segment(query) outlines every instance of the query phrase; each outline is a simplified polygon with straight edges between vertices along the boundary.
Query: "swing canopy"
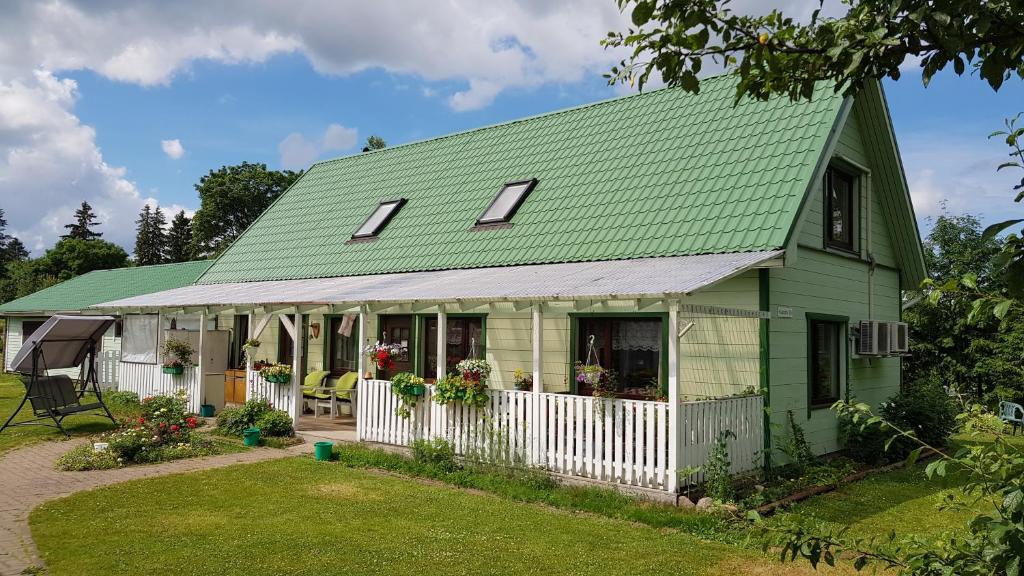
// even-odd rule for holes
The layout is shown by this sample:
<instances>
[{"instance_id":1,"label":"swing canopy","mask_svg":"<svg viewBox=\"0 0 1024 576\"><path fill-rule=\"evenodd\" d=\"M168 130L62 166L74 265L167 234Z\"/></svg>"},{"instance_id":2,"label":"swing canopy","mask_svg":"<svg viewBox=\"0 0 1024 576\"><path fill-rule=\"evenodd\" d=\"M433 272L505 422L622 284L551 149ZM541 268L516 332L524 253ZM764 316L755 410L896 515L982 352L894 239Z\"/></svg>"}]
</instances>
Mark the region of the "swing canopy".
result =
<instances>
[{"instance_id":1,"label":"swing canopy","mask_svg":"<svg viewBox=\"0 0 1024 576\"><path fill-rule=\"evenodd\" d=\"M90 350L99 349L102 337L116 320L111 316L78 316L56 315L51 317L25 340L22 347L12 361L11 370L24 374L33 374L33 350L38 348L46 366L39 366L38 370L47 369L72 368L81 365Z\"/></svg>"}]
</instances>

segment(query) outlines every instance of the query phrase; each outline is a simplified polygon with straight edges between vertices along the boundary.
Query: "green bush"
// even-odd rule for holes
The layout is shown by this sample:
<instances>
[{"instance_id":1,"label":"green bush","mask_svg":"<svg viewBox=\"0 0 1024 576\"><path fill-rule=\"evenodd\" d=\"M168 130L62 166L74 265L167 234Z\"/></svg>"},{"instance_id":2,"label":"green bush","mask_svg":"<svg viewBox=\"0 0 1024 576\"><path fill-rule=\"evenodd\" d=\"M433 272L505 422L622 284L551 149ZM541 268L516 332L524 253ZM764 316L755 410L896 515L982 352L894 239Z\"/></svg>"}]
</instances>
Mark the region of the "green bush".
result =
<instances>
[{"instance_id":1,"label":"green bush","mask_svg":"<svg viewBox=\"0 0 1024 576\"><path fill-rule=\"evenodd\" d=\"M261 429L261 436L276 437L289 437L294 435L294 430L291 418L285 411L273 410L264 413L258 417L254 424L255 427Z\"/></svg>"},{"instance_id":2,"label":"green bush","mask_svg":"<svg viewBox=\"0 0 1024 576\"><path fill-rule=\"evenodd\" d=\"M291 419L284 411L274 409L270 403L261 399L253 399L238 407L226 408L219 413L217 419L217 429L220 434L240 437L245 429L253 427L260 428L263 436L292 436L294 432Z\"/></svg>"},{"instance_id":3,"label":"green bush","mask_svg":"<svg viewBox=\"0 0 1024 576\"><path fill-rule=\"evenodd\" d=\"M117 456L109 450L98 452L94 450L91 444L86 444L74 448L58 458L54 466L59 470L69 471L106 470L120 467Z\"/></svg>"},{"instance_id":4,"label":"green bush","mask_svg":"<svg viewBox=\"0 0 1024 576\"><path fill-rule=\"evenodd\" d=\"M895 426L914 433L923 441L935 447L943 447L956 429L957 407L940 385L921 380L910 385L881 405L881 415ZM892 430L883 430L876 425L862 429L862 423L852 423L848 418L840 417L841 438L850 457L859 462L875 465L897 462L907 457L917 445L907 438L898 438L889 444L890 439L894 434Z\"/></svg>"},{"instance_id":5,"label":"green bush","mask_svg":"<svg viewBox=\"0 0 1024 576\"><path fill-rule=\"evenodd\" d=\"M436 438L432 440L417 439L413 442L412 447L413 460L418 463L434 468L442 472L449 473L457 470L459 466L455 459L455 452L453 446L445 440L440 438Z\"/></svg>"},{"instance_id":6,"label":"green bush","mask_svg":"<svg viewBox=\"0 0 1024 576\"><path fill-rule=\"evenodd\" d=\"M731 464L728 452L728 439L737 437L731 430L725 430L720 432L711 450L704 468L705 472L705 494L717 502L727 502L732 501L735 494L733 489L730 471Z\"/></svg>"}]
</instances>

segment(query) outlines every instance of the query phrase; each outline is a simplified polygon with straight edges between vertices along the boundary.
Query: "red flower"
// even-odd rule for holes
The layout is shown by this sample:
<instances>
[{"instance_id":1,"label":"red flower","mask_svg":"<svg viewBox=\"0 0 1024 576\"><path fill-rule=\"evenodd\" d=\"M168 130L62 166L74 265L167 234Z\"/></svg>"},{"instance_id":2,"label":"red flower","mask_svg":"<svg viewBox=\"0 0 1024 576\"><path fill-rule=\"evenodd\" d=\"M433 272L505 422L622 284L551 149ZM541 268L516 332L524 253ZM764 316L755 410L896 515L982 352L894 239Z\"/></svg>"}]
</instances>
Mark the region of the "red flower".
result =
<instances>
[{"instance_id":1,"label":"red flower","mask_svg":"<svg viewBox=\"0 0 1024 576\"><path fill-rule=\"evenodd\" d=\"M166 422L160 422L159 425L160 428L162 429L166 427L167 426Z\"/></svg>"},{"instance_id":2,"label":"red flower","mask_svg":"<svg viewBox=\"0 0 1024 576\"><path fill-rule=\"evenodd\" d=\"M171 425L170 429L172 432L176 432L180 430L180 427L176 424L172 425Z\"/></svg>"},{"instance_id":3,"label":"red flower","mask_svg":"<svg viewBox=\"0 0 1024 576\"><path fill-rule=\"evenodd\" d=\"M144 424L145 422L144 418L140 417L139 419L138 417L138 424Z\"/></svg>"}]
</instances>

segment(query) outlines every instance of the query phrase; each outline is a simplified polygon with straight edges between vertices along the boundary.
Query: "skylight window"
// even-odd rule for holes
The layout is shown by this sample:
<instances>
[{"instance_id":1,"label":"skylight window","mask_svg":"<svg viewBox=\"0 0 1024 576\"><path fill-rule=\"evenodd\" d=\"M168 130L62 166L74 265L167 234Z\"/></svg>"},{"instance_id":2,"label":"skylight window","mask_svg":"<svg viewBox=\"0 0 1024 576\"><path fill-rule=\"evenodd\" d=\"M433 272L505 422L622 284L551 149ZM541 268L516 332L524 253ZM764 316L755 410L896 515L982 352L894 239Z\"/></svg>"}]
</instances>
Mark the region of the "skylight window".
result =
<instances>
[{"instance_id":1,"label":"skylight window","mask_svg":"<svg viewBox=\"0 0 1024 576\"><path fill-rule=\"evenodd\" d=\"M478 219L476 224L481 225L503 223L509 222L536 184L538 179L529 180L507 183L484 212Z\"/></svg>"},{"instance_id":2,"label":"skylight window","mask_svg":"<svg viewBox=\"0 0 1024 576\"><path fill-rule=\"evenodd\" d=\"M405 203L406 201L403 197L402 199L382 201L369 217L356 231L352 236L353 239L372 238L377 236L390 220Z\"/></svg>"}]
</instances>

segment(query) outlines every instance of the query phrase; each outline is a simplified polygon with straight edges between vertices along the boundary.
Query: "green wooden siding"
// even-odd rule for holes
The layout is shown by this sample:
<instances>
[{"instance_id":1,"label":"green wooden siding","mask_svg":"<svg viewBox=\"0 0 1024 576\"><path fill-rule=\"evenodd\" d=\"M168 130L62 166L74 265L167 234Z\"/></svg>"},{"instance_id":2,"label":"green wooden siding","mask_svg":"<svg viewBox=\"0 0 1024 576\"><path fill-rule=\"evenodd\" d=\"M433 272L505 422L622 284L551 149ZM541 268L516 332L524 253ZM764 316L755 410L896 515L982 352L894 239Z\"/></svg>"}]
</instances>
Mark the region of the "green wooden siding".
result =
<instances>
[{"instance_id":1,"label":"green wooden siding","mask_svg":"<svg viewBox=\"0 0 1024 576\"><path fill-rule=\"evenodd\" d=\"M847 317L851 326L864 319L899 320L901 296L890 227L879 199L881 180L872 182L871 206L861 186L859 214L863 260L823 251L823 190L819 185L806 205L796 261L784 268L770 270L770 299L773 312L780 306L792 308L792 318L772 317L770 329L770 364L772 420L778 430L785 424L787 411L792 410L818 453L838 450L837 423L834 413L826 409L811 410L808 418L808 372L807 313ZM900 383L900 360L896 358L861 358L844 354L844 364L841 372L849 375L842 391L860 400L876 405L898 391ZM870 157L864 152L862 108L855 105L840 135L835 154L870 169ZM878 264L872 276L866 259L868 245ZM871 239L867 238L866 210L872 213ZM873 290L869 313L869 285Z\"/></svg>"}]
</instances>

